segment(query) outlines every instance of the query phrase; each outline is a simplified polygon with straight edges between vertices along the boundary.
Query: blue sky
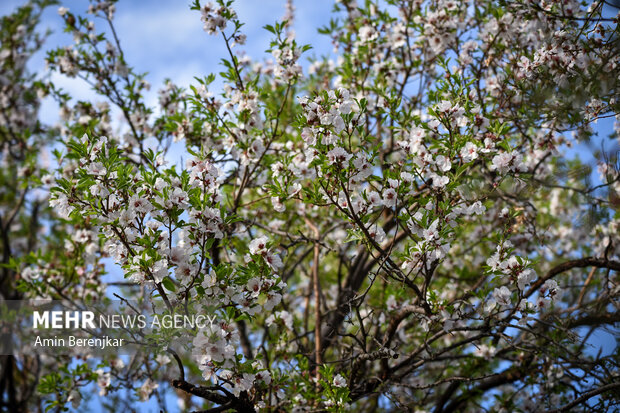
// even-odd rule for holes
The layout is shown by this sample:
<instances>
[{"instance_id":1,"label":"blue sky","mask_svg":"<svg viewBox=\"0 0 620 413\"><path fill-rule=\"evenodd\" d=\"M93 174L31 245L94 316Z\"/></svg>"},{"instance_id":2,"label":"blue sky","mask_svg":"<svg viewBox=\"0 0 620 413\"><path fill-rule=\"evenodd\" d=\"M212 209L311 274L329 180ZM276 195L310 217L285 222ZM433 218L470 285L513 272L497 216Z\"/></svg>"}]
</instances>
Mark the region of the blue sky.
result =
<instances>
[{"instance_id":1,"label":"blue sky","mask_svg":"<svg viewBox=\"0 0 620 413\"><path fill-rule=\"evenodd\" d=\"M157 0L141 1L133 0L118 2L115 23L128 62L139 72L150 72L146 79L152 84L151 92L147 95L148 103L155 104L158 91L167 77L180 86L188 86L195 75L200 77L220 70L219 61L228 54L220 36L211 36L203 31L199 12L189 10L189 1L167 0ZM258 61L269 56L264 51L268 48L271 34L261 28L267 24L272 24L284 16L285 0L237 0L233 6L244 25L242 30L248 36L246 45L235 48L245 52ZM331 52L331 41L325 36L317 34L317 28L327 23L333 2L329 0L315 0L311 2L296 2L295 30L299 44L311 43L314 47L313 54L322 55ZM57 13L57 7L51 7L44 13L42 26L53 31L43 49L73 44L71 35L63 32L63 21ZM52 77L56 84L78 99L87 99L95 96L80 79L69 79L55 73ZM57 122L57 105L47 100L42 109L42 120L52 123ZM84 14L88 4L85 0L70 0L61 3L72 12ZM0 12L3 16L25 1L3 0L0 4ZM38 70L44 69L44 53L40 52L31 62L31 69ZM94 19L97 28L103 31L105 21Z\"/></svg>"}]
</instances>

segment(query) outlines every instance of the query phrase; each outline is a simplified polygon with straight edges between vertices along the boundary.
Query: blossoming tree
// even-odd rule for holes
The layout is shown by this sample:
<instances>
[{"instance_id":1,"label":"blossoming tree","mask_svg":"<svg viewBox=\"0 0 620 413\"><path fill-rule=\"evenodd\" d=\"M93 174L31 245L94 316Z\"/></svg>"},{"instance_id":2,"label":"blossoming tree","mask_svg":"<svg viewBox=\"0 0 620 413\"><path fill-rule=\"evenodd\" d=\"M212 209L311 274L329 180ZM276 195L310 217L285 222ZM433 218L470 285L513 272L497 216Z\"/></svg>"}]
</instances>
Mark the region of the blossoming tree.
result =
<instances>
[{"instance_id":1,"label":"blossoming tree","mask_svg":"<svg viewBox=\"0 0 620 413\"><path fill-rule=\"evenodd\" d=\"M9 411L78 408L95 384L109 406L136 405L150 399L162 404L173 394L184 409L207 411L568 411L572 409L610 409L619 404L620 374L618 355L591 351L593 331L617 327L620 286L620 169L614 152L599 150L595 172L569 148L590 140L609 148L618 143L619 124L609 137L593 126L598 119L617 116L620 65L616 9L604 1L464 1L442 0L336 1L330 24L318 30L332 39L337 60L312 58L310 47L297 42L292 28L294 5L288 1L286 19L265 27L272 35L269 54L259 61L236 54L246 39L231 0L192 4L207 33L227 46L221 74L196 74L196 82L186 90L170 82L161 87L158 108L146 104L147 76L134 71L113 26L114 1L92 2L86 13L61 7L59 12L76 43L47 52L49 69L86 81L101 98L100 102L76 101L42 77L31 77L24 68L29 55L42 44L35 31L36 17L47 2L36 1L2 20L0 59L2 192L0 215L3 267L0 285L3 299L44 298L80 303L109 297L104 259L112 259L124 278L118 299L161 303L166 314L209 313L217 318L211 326L182 332L189 337L189 346L151 346L171 339L162 333L144 340L141 352L129 358L18 354L3 357L0 405ZM38 102L46 94L61 104L62 126L52 129L35 121ZM46 164L38 159L45 144L54 149L55 159ZM121 125L111 122L115 112L122 116Z\"/></svg>"}]
</instances>

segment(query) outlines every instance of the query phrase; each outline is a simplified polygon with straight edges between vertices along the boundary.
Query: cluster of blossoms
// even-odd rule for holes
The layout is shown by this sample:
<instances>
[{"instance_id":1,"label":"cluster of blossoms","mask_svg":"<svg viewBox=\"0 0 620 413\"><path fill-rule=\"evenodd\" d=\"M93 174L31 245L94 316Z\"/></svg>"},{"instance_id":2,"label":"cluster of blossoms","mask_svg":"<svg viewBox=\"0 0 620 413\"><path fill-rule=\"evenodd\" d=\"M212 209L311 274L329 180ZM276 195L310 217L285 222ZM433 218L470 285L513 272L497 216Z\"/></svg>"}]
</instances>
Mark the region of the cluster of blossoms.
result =
<instances>
[{"instance_id":1,"label":"cluster of blossoms","mask_svg":"<svg viewBox=\"0 0 620 413\"><path fill-rule=\"evenodd\" d=\"M25 258L4 260L0 294L14 277L19 295L84 301L113 294L165 305L165 313L210 312L217 318L210 326L186 332L192 343L177 343L169 329L155 332L142 345L164 344L169 358L146 351L125 368L113 360L85 361L70 380L64 368L41 386L56 407L69 402L79 408L82 382L93 381L106 396L126 385L142 401L162 398L169 385L194 397L183 397L183 408L253 411L363 411L377 408L467 411L482 405L497 412L528 408L536 390L536 404L552 410L617 380L617 369L603 356L591 356L573 334L594 321L598 329L616 318L608 311L620 292L617 208L620 176L613 160L600 155L597 184L588 183L589 171L565 149L595 134L594 120L617 114L616 88L619 57L612 40L617 32L604 16L602 3L583 6L574 1L533 3L401 2L396 6L349 0L334 5L338 17L322 30L330 35L338 58L311 61L306 71L292 27L294 6L287 1L287 22L265 27L273 36L266 62L234 49L246 40L230 0L193 5L208 34L221 34L228 53L221 74L196 78L190 92L168 81L159 92L159 107L149 107L144 96L151 85L132 69L113 28L114 2L94 2L88 12L109 24L99 25L62 7L59 13L76 43L47 53L51 70L88 81L104 102L75 102L55 87L38 87L19 81L27 53L5 45L22 43L31 27L23 22L10 30L12 39L0 41L0 132L4 138L0 154L5 185L0 198L0 250ZM54 174L37 157L34 115L41 95L51 93L60 103L62 124L54 131L67 149L54 151L60 163ZM48 230L37 222L44 200L27 191L38 184L51 188ZM106 280L120 274L117 289L107 289ZM183 163L171 159L184 146Z\"/></svg>"},{"instance_id":2,"label":"cluster of blossoms","mask_svg":"<svg viewBox=\"0 0 620 413\"><path fill-rule=\"evenodd\" d=\"M523 171L527 171L527 165L523 163L523 159L522 155L515 151L510 152L503 152L495 156L492 161L491 170L497 170L499 173L504 174L509 171L516 172Z\"/></svg>"},{"instance_id":3,"label":"cluster of blossoms","mask_svg":"<svg viewBox=\"0 0 620 413\"><path fill-rule=\"evenodd\" d=\"M230 325L222 323L199 331L193 341L194 354L204 379L208 381L220 381L237 396L240 392L250 390L255 382L269 384L271 380L271 375L262 365L259 361L252 363L252 369L255 373L236 373L231 369L235 366L236 356L235 348L239 346L239 336Z\"/></svg>"},{"instance_id":4,"label":"cluster of blossoms","mask_svg":"<svg viewBox=\"0 0 620 413\"><path fill-rule=\"evenodd\" d=\"M301 55L301 50L296 47L295 43L289 44L291 45L286 44L279 48L274 49L272 52L272 56L276 59L277 65L274 67L273 74L276 79L280 79L284 82L289 82L300 77L303 73L303 68L298 62Z\"/></svg>"},{"instance_id":5,"label":"cluster of blossoms","mask_svg":"<svg viewBox=\"0 0 620 413\"><path fill-rule=\"evenodd\" d=\"M479 200L469 205L459 205L455 207L440 220L438 217L428 224L429 220L432 215L433 203L428 203L424 209L413 214L407 222L407 226L411 233L420 239L409 251L412 256L403 262L402 268L408 270L420 269L423 265L430 264L445 257L450 249L450 244L449 239L452 235L453 230L456 226L459 218L467 217L484 214L486 208Z\"/></svg>"},{"instance_id":6,"label":"cluster of blossoms","mask_svg":"<svg viewBox=\"0 0 620 413\"><path fill-rule=\"evenodd\" d=\"M425 16L417 16L414 20L415 24L423 25L423 35L421 35L419 40L426 42L430 48L432 55L440 55L456 41L456 32L458 28L459 17L462 18L464 13L463 7L459 3L452 0L445 0L438 3L436 10L432 10Z\"/></svg>"},{"instance_id":7,"label":"cluster of blossoms","mask_svg":"<svg viewBox=\"0 0 620 413\"><path fill-rule=\"evenodd\" d=\"M216 7L213 2L207 2L200 8L201 16L201 20L204 24L203 28L208 34L213 35L218 33L218 30L223 32L229 19L235 16L234 10L223 6Z\"/></svg>"},{"instance_id":8,"label":"cluster of blossoms","mask_svg":"<svg viewBox=\"0 0 620 413\"><path fill-rule=\"evenodd\" d=\"M299 102L304 111L304 115L308 126L302 129L302 137L308 145L313 146L318 143L322 145L331 145L339 140L338 135L347 127L342 115L356 114L360 112L359 107L350 95L349 91L342 88L336 91L331 89L326 95L320 95L311 100L307 97L300 98ZM358 116L353 116L352 121L357 120Z\"/></svg>"},{"instance_id":9,"label":"cluster of blossoms","mask_svg":"<svg viewBox=\"0 0 620 413\"><path fill-rule=\"evenodd\" d=\"M281 291L285 286L274 273L282 268L282 259L268 247L268 237L259 237L251 241L245 263L254 262L260 267L265 266L268 270L246 281L245 275L233 271L217 272L211 268L205 275L205 245L222 239L229 230L219 207L221 199L221 171L207 159L193 158L186 162L186 170L180 174L161 174L157 169L164 161L154 155L150 170L143 169L136 173L122 168L114 170L108 166L110 157L116 153L106 138L90 139L86 135L80 140L74 140L75 153L67 154L73 173L59 176L56 180L61 186L49 202L67 219L76 214L95 219L99 226L94 229L107 235L104 248L126 272L131 281L141 284L154 285L161 294L169 294L177 290L180 299L189 294L211 308L235 307L242 313L252 316L263 311L271 311L282 299ZM220 323L198 333L193 342L197 361L206 379L218 373L227 384L233 379L239 383L230 388L235 395L250 388L255 380L268 381L269 373L264 371L260 374L239 372L235 357L239 339L237 331L228 323ZM94 232L81 229L73 236L74 242L93 247L92 255L99 252ZM139 392L141 398L147 398L156 387L154 383L148 381ZM203 289L199 295L194 286L199 284ZM77 184L76 177L89 184ZM109 386L109 375L101 374L105 377Z\"/></svg>"},{"instance_id":10,"label":"cluster of blossoms","mask_svg":"<svg viewBox=\"0 0 620 413\"><path fill-rule=\"evenodd\" d=\"M282 261L278 255L273 253L267 247L268 240L266 236L262 236L251 241L249 245L249 253L252 255L258 255L262 257L266 264L270 267L275 271L281 270L282 265ZM246 261L252 260L250 257L246 257Z\"/></svg>"},{"instance_id":11,"label":"cluster of blossoms","mask_svg":"<svg viewBox=\"0 0 620 413\"><path fill-rule=\"evenodd\" d=\"M276 322L278 320L282 322L289 330L293 330L293 317L289 312L285 311L278 311L268 317L265 322L269 326Z\"/></svg>"},{"instance_id":12,"label":"cluster of blossoms","mask_svg":"<svg viewBox=\"0 0 620 413\"><path fill-rule=\"evenodd\" d=\"M513 248L511 241L505 241L498 246L496 252L486 261L489 273L500 274L500 282L504 284L504 277L510 281L509 285L503 285L494 289L490 298L485 302L485 311L492 311L498 304L504 308L509 308L513 302L513 292L510 287L511 284L517 286L518 309L522 312L523 316L520 320L520 324L529 321L527 314L535 308L541 311L546 310L552 302L557 301L560 297L560 290L556 281L551 279L546 281L539 287L535 307L526 299L531 292L526 293L526 288L537 279L536 273L531 267L532 264L526 259L513 255L508 254Z\"/></svg>"}]
</instances>

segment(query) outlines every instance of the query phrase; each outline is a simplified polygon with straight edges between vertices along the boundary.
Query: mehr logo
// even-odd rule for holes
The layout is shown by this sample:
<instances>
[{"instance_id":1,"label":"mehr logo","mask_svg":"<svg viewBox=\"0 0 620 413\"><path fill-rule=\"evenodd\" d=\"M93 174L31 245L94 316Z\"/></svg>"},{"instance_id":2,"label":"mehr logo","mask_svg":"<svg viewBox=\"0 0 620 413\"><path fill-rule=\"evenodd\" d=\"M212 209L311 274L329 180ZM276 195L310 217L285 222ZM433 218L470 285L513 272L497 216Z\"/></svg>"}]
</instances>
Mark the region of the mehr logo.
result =
<instances>
[{"instance_id":1,"label":"mehr logo","mask_svg":"<svg viewBox=\"0 0 620 413\"><path fill-rule=\"evenodd\" d=\"M44 311L41 313L38 311L34 311L33 316L33 328L35 329L40 327L45 328L52 328L56 329L65 328L87 328L96 329L94 321L95 317L94 313L90 311Z\"/></svg>"}]
</instances>

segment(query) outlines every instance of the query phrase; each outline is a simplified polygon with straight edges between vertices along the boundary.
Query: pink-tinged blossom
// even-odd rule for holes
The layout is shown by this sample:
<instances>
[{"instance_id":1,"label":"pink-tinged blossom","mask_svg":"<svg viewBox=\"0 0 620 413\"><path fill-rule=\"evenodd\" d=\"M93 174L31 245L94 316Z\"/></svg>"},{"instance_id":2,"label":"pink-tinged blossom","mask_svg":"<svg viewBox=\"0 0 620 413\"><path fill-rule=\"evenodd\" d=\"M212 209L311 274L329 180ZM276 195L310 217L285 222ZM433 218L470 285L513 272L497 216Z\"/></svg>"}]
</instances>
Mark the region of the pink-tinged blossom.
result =
<instances>
[{"instance_id":1,"label":"pink-tinged blossom","mask_svg":"<svg viewBox=\"0 0 620 413\"><path fill-rule=\"evenodd\" d=\"M501 260L499 252L495 252L491 257L487 259L486 263L490 268L490 272L494 272L500 269Z\"/></svg>"},{"instance_id":2,"label":"pink-tinged blossom","mask_svg":"<svg viewBox=\"0 0 620 413\"><path fill-rule=\"evenodd\" d=\"M209 273L204 276L204 280L201 284L202 288L209 289L217 285L217 278L215 273L212 269Z\"/></svg>"},{"instance_id":3,"label":"pink-tinged blossom","mask_svg":"<svg viewBox=\"0 0 620 413\"><path fill-rule=\"evenodd\" d=\"M73 241L77 243L83 243L81 244L88 242L91 236L90 232L88 230L84 229L78 229L72 237Z\"/></svg>"},{"instance_id":4,"label":"pink-tinged blossom","mask_svg":"<svg viewBox=\"0 0 620 413\"><path fill-rule=\"evenodd\" d=\"M100 162L93 162L88 166L87 171L89 174L97 176L102 176L106 175L107 171L107 168Z\"/></svg>"},{"instance_id":5,"label":"pink-tinged blossom","mask_svg":"<svg viewBox=\"0 0 620 413\"><path fill-rule=\"evenodd\" d=\"M500 263L500 268L505 274L509 274L520 266L519 262L515 256L512 256Z\"/></svg>"},{"instance_id":6,"label":"pink-tinged blossom","mask_svg":"<svg viewBox=\"0 0 620 413\"><path fill-rule=\"evenodd\" d=\"M68 198L65 194L59 193L54 197L50 198L49 204L61 218L68 219L70 213L75 209L71 204L70 206Z\"/></svg>"},{"instance_id":7,"label":"pink-tinged blossom","mask_svg":"<svg viewBox=\"0 0 620 413\"><path fill-rule=\"evenodd\" d=\"M354 180L358 183L365 181L372 173L372 165L368 161L365 155L358 153L353 162L353 167L359 172L354 176Z\"/></svg>"},{"instance_id":8,"label":"pink-tinged blossom","mask_svg":"<svg viewBox=\"0 0 620 413\"><path fill-rule=\"evenodd\" d=\"M442 155L438 155L435 159L435 162L440 171L445 172L449 171L450 170L452 165L450 159Z\"/></svg>"},{"instance_id":9,"label":"pink-tinged blossom","mask_svg":"<svg viewBox=\"0 0 620 413\"><path fill-rule=\"evenodd\" d=\"M267 246L268 238L265 236L261 236L263 237L259 237L252 240L249 245L249 249L250 253L255 255L258 254L262 254L266 252L267 250Z\"/></svg>"},{"instance_id":10,"label":"pink-tinged blossom","mask_svg":"<svg viewBox=\"0 0 620 413\"><path fill-rule=\"evenodd\" d=\"M157 191L163 191L164 188L168 187L168 183L163 179L159 177L158 177L155 182L155 184L154 186Z\"/></svg>"},{"instance_id":11,"label":"pink-tinged blossom","mask_svg":"<svg viewBox=\"0 0 620 413\"><path fill-rule=\"evenodd\" d=\"M267 299L263 305L263 307L266 311L270 311L277 305L281 302L282 298L281 294L273 292L271 292L267 294Z\"/></svg>"},{"instance_id":12,"label":"pink-tinged blossom","mask_svg":"<svg viewBox=\"0 0 620 413\"><path fill-rule=\"evenodd\" d=\"M67 400L69 402L71 402L72 406L74 409L78 409L80 405L82 400L82 396L81 395L76 389L70 391Z\"/></svg>"},{"instance_id":13,"label":"pink-tinged blossom","mask_svg":"<svg viewBox=\"0 0 620 413\"><path fill-rule=\"evenodd\" d=\"M272 198L271 196L271 201L274 211L279 212L284 212L286 209L285 205L281 202L279 197L275 196L273 196Z\"/></svg>"},{"instance_id":14,"label":"pink-tinged blossom","mask_svg":"<svg viewBox=\"0 0 620 413\"><path fill-rule=\"evenodd\" d=\"M194 187L203 188L209 192L214 193L219 186L218 179L220 175L220 170L209 161L194 158L186 161L186 167L190 172L190 184Z\"/></svg>"},{"instance_id":15,"label":"pink-tinged blossom","mask_svg":"<svg viewBox=\"0 0 620 413\"><path fill-rule=\"evenodd\" d=\"M492 170L496 170L500 173L504 173L508 171L511 161L512 163L513 158L512 154L507 152L502 152L494 157L492 160L492 164L490 168Z\"/></svg>"},{"instance_id":16,"label":"pink-tinged blossom","mask_svg":"<svg viewBox=\"0 0 620 413\"><path fill-rule=\"evenodd\" d=\"M272 270L277 271L281 269L283 265L283 263L279 255L270 252L263 256L266 263L267 263Z\"/></svg>"},{"instance_id":17,"label":"pink-tinged blossom","mask_svg":"<svg viewBox=\"0 0 620 413\"><path fill-rule=\"evenodd\" d=\"M350 114L352 111L355 104L355 102L351 100L346 100L339 104L339 105L338 109L341 114Z\"/></svg>"},{"instance_id":18,"label":"pink-tinged blossom","mask_svg":"<svg viewBox=\"0 0 620 413\"><path fill-rule=\"evenodd\" d=\"M337 164L341 166L345 165L353 156L345 150L345 149L341 147L337 147L327 152L327 158L330 165Z\"/></svg>"},{"instance_id":19,"label":"pink-tinged blossom","mask_svg":"<svg viewBox=\"0 0 620 413\"><path fill-rule=\"evenodd\" d=\"M422 231L422 235L425 241L429 243L439 238L438 225L439 222L437 218L431 224L428 228Z\"/></svg>"},{"instance_id":20,"label":"pink-tinged blossom","mask_svg":"<svg viewBox=\"0 0 620 413\"><path fill-rule=\"evenodd\" d=\"M153 210L154 208L150 202L144 197L139 196L138 194L134 194L129 201L129 207L135 211L140 214L146 214Z\"/></svg>"},{"instance_id":21,"label":"pink-tinged blossom","mask_svg":"<svg viewBox=\"0 0 620 413\"><path fill-rule=\"evenodd\" d=\"M536 278L536 274L533 270L529 269L524 269L524 270L520 272L517 276L517 284L519 289L523 291L526 286Z\"/></svg>"},{"instance_id":22,"label":"pink-tinged blossom","mask_svg":"<svg viewBox=\"0 0 620 413\"><path fill-rule=\"evenodd\" d=\"M531 63L529 59L525 56L521 56L518 62L517 63L517 77L518 79L522 79L528 77L532 77L533 73L531 71Z\"/></svg>"},{"instance_id":23,"label":"pink-tinged blossom","mask_svg":"<svg viewBox=\"0 0 620 413\"><path fill-rule=\"evenodd\" d=\"M470 162L478 158L478 150L477 146L473 143L471 142L467 142L461 150L460 153L461 159L462 157L463 162Z\"/></svg>"},{"instance_id":24,"label":"pink-tinged blossom","mask_svg":"<svg viewBox=\"0 0 620 413\"><path fill-rule=\"evenodd\" d=\"M430 175L429 173L431 180L432 178L432 187L435 189L441 189L445 187L449 182L449 177L432 173Z\"/></svg>"},{"instance_id":25,"label":"pink-tinged blossom","mask_svg":"<svg viewBox=\"0 0 620 413\"><path fill-rule=\"evenodd\" d=\"M448 101L444 100L437 105L437 110L440 112L446 113L451 111L452 109L452 104Z\"/></svg>"},{"instance_id":26,"label":"pink-tinged blossom","mask_svg":"<svg viewBox=\"0 0 620 413\"><path fill-rule=\"evenodd\" d=\"M104 396L106 395L111 384L111 373L109 372L104 372L104 370L100 368L95 371L97 375L97 385L98 385L100 389L99 394L100 396Z\"/></svg>"},{"instance_id":27,"label":"pink-tinged blossom","mask_svg":"<svg viewBox=\"0 0 620 413\"><path fill-rule=\"evenodd\" d=\"M390 311L394 311L398 309L400 306L400 305L395 298L394 295L390 295L386 301L386 305L388 310Z\"/></svg>"},{"instance_id":28,"label":"pink-tinged blossom","mask_svg":"<svg viewBox=\"0 0 620 413\"><path fill-rule=\"evenodd\" d=\"M255 375L250 373L244 373L241 375L235 376L232 381L233 385L231 390L233 394L237 397L239 396L241 392L250 390L253 384L255 379Z\"/></svg>"},{"instance_id":29,"label":"pink-tinged blossom","mask_svg":"<svg viewBox=\"0 0 620 413\"><path fill-rule=\"evenodd\" d=\"M379 35L374 28L370 25L364 25L359 29L358 34L358 39L363 43L367 43L372 41L378 38Z\"/></svg>"},{"instance_id":30,"label":"pink-tinged blossom","mask_svg":"<svg viewBox=\"0 0 620 413\"><path fill-rule=\"evenodd\" d=\"M128 227L136 217L133 209L127 209L129 210L125 210L121 211L119 218L119 224L123 227Z\"/></svg>"},{"instance_id":31,"label":"pink-tinged blossom","mask_svg":"<svg viewBox=\"0 0 620 413\"><path fill-rule=\"evenodd\" d=\"M191 282L193 277L197 274L198 266L197 264L188 262L187 260L183 262L179 263L175 269L175 275L179 281L186 283Z\"/></svg>"},{"instance_id":32,"label":"pink-tinged blossom","mask_svg":"<svg viewBox=\"0 0 620 413\"><path fill-rule=\"evenodd\" d=\"M397 198L398 200L398 195L394 188L388 188L383 192L383 196L382 200L384 205L389 208L393 208L396 206Z\"/></svg>"},{"instance_id":33,"label":"pink-tinged blossom","mask_svg":"<svg viewBox=\"0 0 620 413\"><path fill-rule=\"evenodd\" d=\"M398 145L410 154L414 155L421 151L422 147L423 140L427 131L419 127L414 127L410 132L407 140L398 141Z\"/></svg>"},{"instance_id":34,"label":"pink-tinged blossom","mask_svg":"<svg viewBox=\"0 0 620 413\"><path fill-rule=\"evenodd\" d=\"M376 224L368 228L368 233L371 238L378 244L382 243L385 239L386 235L382 227Z\"/></svg>"},{"instance_id":35,"label":"pink-tinged blossom","mask_svg":"<svg viewBox=\"0 0 620 413\"><path fill-rule=\"evenodd\" d=\"M180 188L175 188L169 198L173 205L177 207L182 209L186 209L189 205L188 201L189 197L187 193Z\"/></svg>"},{"instance_id":36,"label":"pink-tinged blossom","mask_svg":"<svg viewBox=\"0 0 620 413\"><path fill-rule=\"evenodd\" d=\"M277 319L281 320L288 329L291 330L293 329L293 318L291 314L289 312L285 311L277 311L276 313L271 315L267 318L265 322L266 322L267 326L271 326L276 320Z\"/></svg>"},{"instance_id":37,"label":"pink-tinged blossom","mask_svg":"<svg viewBox=\"0 0 620 413\"><path fill-rule=\"evenodd\" d=\"M368 203L369 202L371 206L375 207L379 207L383 205L383 201L380 194L375 191L372 191L367 194Z\"/></svg>"},{"instance_id":38,"label":"pink-tinged blossom","mask_svg":"<svg viewBox=\"0 0 620 413\"><path fill-rule=\"evenodd\" d=\"M222 7L217 8L212 2L208 2L200 8L201 14L201 19L204 24L203 29L209 34L213 35L217 33L217 30L223 31L226 27L226 19L222 15L226 9Z\"/></svg>"},{"instance_id":39,"label":"pink-tinged blossom","mask_svg":"<svg viewBox=\"0 0 620 413\"><path fill-rule=\"evenodd\" d=\"M27 267L22 270L20 275L22 279L27 281L30 282L32 281L40 278L42 274L39 268Z\"/></svg>"},{"instance_id":40,"label":"pink-tinged blossom","mask_svg":"<svg viewBox=\"0 0 620 413\"><path fill-rule=\"evenodd\" d=\"M527 166L523 162L523 156L515 151L509 153L507 152L503 152L495 156L492 160L492 164L490 167L491 170L496 170L500 173L505 173L511 170L515 172L527 170Z\"/></svg>"},{"instance_id":41,"label":"pink-tinged blossom","mask_svg":"<svg viewBox=\"0 0 620 413\"><path fill-rule=\"evenodd\" d=\"M321 125L325 125L326 126L331 125L334 119L334 115L332 113L328 112L324 112L320 117L320 121Z\"/></svg>"},{"instance_id":42,"label":"pink-tinged blossom","mask_svg":"<svg viewBox=\"0 0 620 413\"><path fill-rule=\"evenodd\" d=\"M401 172L400 176L403 182L407 183L411 183L414 182L415 178L414 175L408 172Z\"/></svg>"},{"instance_id":43,"label":"pink-tinged blossom","mask_svg":"<svg viewBox=\"0 0 620 413\"><path fill-rule=\"evenodd\" d=\"M470 215L472 214L481 215L486 211L486 207L479 201L476 201L476 202L467 208L467 214Z\"/></svg>"},{"instance_id":44,"label":"pink-tinged blossom","mask_svg":"<svg viewBox=\"0 0 620 413\"><path fill-rule=\"evenodd\" d=\"M277 271L282 268L283 264L281 258L276 254L272 252L267 249L267 244L268 240L266 236L262 236L251 241L249 247L250 254L257 255L261 255L266 263L272 270Z\"/></svg>"},{"instance_id":45,"label":"pink-tinged blossom","mask_svg":"<svg viewBox=\"0 0 620 413\"><path fill-rule=\"evenodd\" d=\"M316 173L314 168L309 165L309 162L299 162L298 164L294 164L289 166L289 168L297 178L304 179L309 179L311 180L316 178Z\"/></svg>"},{"instance_id":46,"label":"pink-tinged blossom","mask_svg":"<svg viewBox=\"0 0 620 413\"><path fill-rule=\"evenodd\" d=\"M262 382L268 386L271 382L271 375L268 370L264 370L256 373L255 378L256 381Z\"/></svg>"},{"instance_id":47,"label":"pink-tinged blossom","mask_svg":"<svg viewBox=\"0 0 620 413\"><path fill-rule=\"evenodd\" d=\"M209 381L217 377L217 371L213 362L209 360L208 361L206 357L203 357L200 362L199 364L199 368L202 372L202 377L207 381Z\"/></svg>"},{"instance_id":48,"label":"pink-tinged blossom","mask_svg":"<svg viewBox=\"0 0 620 413\"><path fill-rule=\"evenodd\" d=\"M238 343L238 333L234 334L226 324L220 324L207 325L206 327L198 331L192 343L193 349L193 353L198 359L200 365L208 366L210 362L221 363L234 358L235 354L235 348L233 344Z\"/></svg>"},{"instance_id":49,"label":"pink-tinged blossom","mask_svg":"<svg viewBox=\"0 0 620 413\"><path fill-rule=\"evenodd\" d=\"M255 277L254 277L250 279L246 285L246 289L250 292L250 297L255 298L259 296L261 289L261 282L259 278Z\"/></svg>"},{"instance_id":50,"label":"pink-tinged blossom","mask_svg":"<svg viewBox=\"0 0 620 413\"><path fill-rule=\"evenodd\" d=\"M409 28L404 24L399 22L393 26L390 35L390 41L392 45L392 48L397 49L406 46L407 42L407 38L413 36L413 29Z\"/></svg>"},{"instance_id":51,"label":"pink-tinged blossom","mask_svg":"<svg viewBox=\"0 0 620 413\"><path fill-rule=\"evenodd\" d=\"M553 299L557 298L558 295L560 290L558 285L556 281L551 279L546 281L540 289L540 294L545 295Z\"/></svg>"},{"instance_id":52,"label":"pink-tinged blossom","mask_svg":"<svg viewBox=\"0 0 620 413\"><path fill-rule=\"evenodd\" d=\"M281 175L285 170L286 168L283 163L278 161L279 162L276 162L271 165L272 175L273 177L277 177Z\"/></svg>"},{"instance_id":53,"label":"pink-tinged blossom","mask_svg":"<svg viewBox=\"0 0 620 413\"><path fill-rule=\"evenodd\" d=\"M264 144L262 139L258 138L257 138L252 141L252 142L249 149L250 151L253 155L252 159L258 160L260 156L264 152L265 148Z\"/></svg>"},{"instance_id":54,"label":"pink-tinged blossom","mask_svg":"<svg viewBox=\"0 0 620 413\"><path fill-rule=\"evenodd\" d=\"M138 395L141 401L145 401L149 399L153 391L159 387L159 385L151 380L152 379L148 378L147 379L143 384L138 390Z\"/></svg>"},{"instance_id":55,"label":"pink-tinged blossom","mask_svg":"<svg viewBox=\"0 0 620 413\"><path fill-rule=\"evenodd\" d=\"M333 384L335 387L342 388L346 386L347 385L347 381L346 380L341 374L337 374L334 378L333 380Z\"/></svg>"},{"instance_id":56,"label":"pink-tinged blossom","mask_svg":"<svg viewBox=\"0 0 620 413\"><path fill-rule=\"evenodd\" d=\"M332 125L334 126L334 130L337 135L345 129L345 125L344 121L341 116L335 116L332 121Z\"/></svg>"},{"instance_id":57,"label":"pink-tinged blossom","mask_svg":"<svg viewBox=\"0 0 620 413\"><path fill-rule=\"evenodd\" d=\"M164 278L168 275L168 265L166 260L164 259L165 260L160 260L155 263L151 271L155 282L160 283L162 282Z\"/></svg>"},{"instance_id":58,"label":"pink-tinged blossom","mask_svg":"<svg viewBox=\"0 0 620 413\"><path fill-rule=\"evenodd\" d=\"M511 301L510 299L511 295L510 291L507 287L503 286L502 287L496 288L493 291L493 298L498 304L508 306L506 305L510 305Z\"/></svg>"},{"instance_id":59,"label":"pink-tinged blossom","mask_svg":"<svg viewBox=\"0 0 620 413\"><path fill-rule=\"evenodd\" d=\"M315 145L316 143L316 135L312 129L313 128L305 127L302 131L301 136L304 141L309 145Z\"/></svg>"}]
</instances>

